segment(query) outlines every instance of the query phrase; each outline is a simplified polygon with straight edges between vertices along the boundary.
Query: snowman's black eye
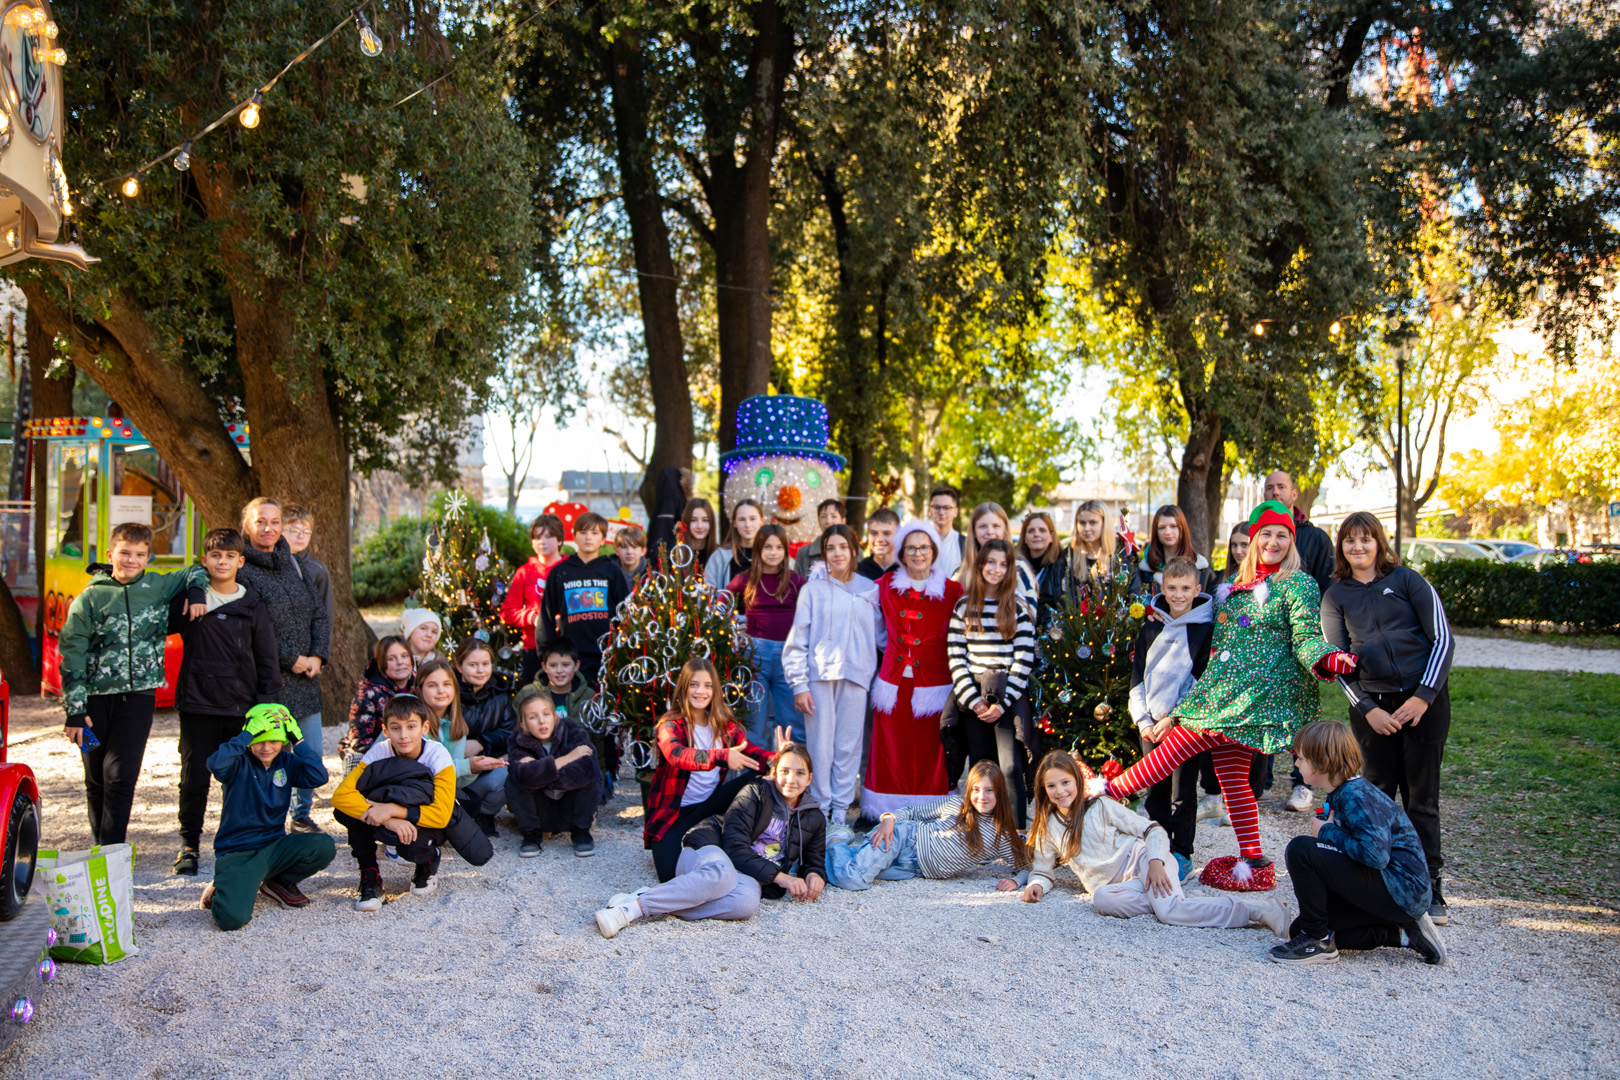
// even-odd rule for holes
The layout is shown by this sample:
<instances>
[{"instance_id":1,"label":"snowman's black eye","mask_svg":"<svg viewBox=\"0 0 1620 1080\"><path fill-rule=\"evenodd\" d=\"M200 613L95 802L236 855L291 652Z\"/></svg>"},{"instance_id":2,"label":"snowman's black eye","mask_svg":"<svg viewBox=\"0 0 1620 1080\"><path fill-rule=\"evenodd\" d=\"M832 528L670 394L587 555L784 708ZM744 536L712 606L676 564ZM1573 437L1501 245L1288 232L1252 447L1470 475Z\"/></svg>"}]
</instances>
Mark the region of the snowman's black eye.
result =
<instances>
[{"instance_id":1,"label":"snowman's black eye","mask_svg":"<svg viewBox=\"0 0 1620 1080\"><path fill-rule=\"evenodd\" d=\"M774 472L769 468L760 468L756 473L754 479L756 485L763 486L769 486L774 480Z\"/></svg>"}]
</instances>

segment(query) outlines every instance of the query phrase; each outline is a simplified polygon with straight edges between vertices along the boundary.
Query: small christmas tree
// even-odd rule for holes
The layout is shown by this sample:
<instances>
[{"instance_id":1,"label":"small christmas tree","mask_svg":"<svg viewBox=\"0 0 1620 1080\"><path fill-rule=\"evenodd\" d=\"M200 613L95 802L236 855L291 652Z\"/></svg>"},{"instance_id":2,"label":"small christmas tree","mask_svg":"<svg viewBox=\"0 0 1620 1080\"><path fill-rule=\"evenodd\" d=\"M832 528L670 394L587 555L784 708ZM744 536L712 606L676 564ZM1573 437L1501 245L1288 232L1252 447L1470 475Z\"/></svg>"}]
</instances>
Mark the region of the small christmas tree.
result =
<instances>
[{"instance_id":1,"label":"small christmas tree","mask_svg":"<svg viewBox=\"0 0 1620 1080\"><path fill-rule=\"evenodd\" d=\"M445 631L439 649L448 655L468 636L488 642L495 654L497 671L510 677L518 672L520 645L502 621L499 610L512 570L494 551L487 531L477 526L469 512L469 497L462 491L453 491L445 498L442 513L429 532L422 567L422 587L406 601L408 606L422 606L438 615Z\"/></svg>"},{"instance_id":2,"label":"small christmas tree","mask_svg":"<svg viewBox=\"0 0 1620 1080\"><path fill-rule=\"evenodd\" d=\"M1146 592L1131 593L1132 564L1129 559L1117 559L1113 573L1084 580L1062 606L1053 609L1037 640L1036 711L1049 746L1066 749L1096 769L1111 756L1127 767L1141 756L1136 727L1129 716L1128 703L1134 638L1145 612Z\"/></svg>"},{"instance_id":3,"label":"small christmas tree","mask_svg":"<svg viewBox=\"0 0 1620 1080\"><path fill-rule=\"evenodd\" d=\"M652 768L654 731L659 718L668 710L670 698L683 665L692 657L706 657L716 666L725 700L735 709L742 707L753 693L754 651L729 594L708 584L692 562L692 550L679 544L653 561L651 569L620 610L604 646L600 680L604 723L621 728L631 741L629 760L640 773Z\"/></svg>"}]
</instances>

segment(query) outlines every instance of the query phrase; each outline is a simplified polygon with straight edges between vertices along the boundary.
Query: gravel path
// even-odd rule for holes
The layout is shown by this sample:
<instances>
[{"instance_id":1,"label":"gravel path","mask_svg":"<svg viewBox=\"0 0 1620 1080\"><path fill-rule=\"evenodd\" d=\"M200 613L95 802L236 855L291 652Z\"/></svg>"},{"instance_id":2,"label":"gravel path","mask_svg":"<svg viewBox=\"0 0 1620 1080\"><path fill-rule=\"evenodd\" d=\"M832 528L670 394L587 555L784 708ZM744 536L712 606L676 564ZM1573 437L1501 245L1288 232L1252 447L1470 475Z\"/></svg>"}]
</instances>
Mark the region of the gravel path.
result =
<instances>
[{"instance_id":1,"label":"gravel path","mask_svg":"<svg viewBox=\"0 0 1620 1080\"><path fill-rule=\"evenodd\" d=\"M1584 672L1606 674L1620 674L1620 650L1588 648L1469 636L1464 633L1454 634L1456 645L1454 666L1507 668L1515 670Z\"/></svg>"},{"instance_id":2,"label":"gravel path","mask_svg":"<svg viewBox=\"0 0 1620 1080\"><path fill-rule=\"evenodd\" d=\"M640 847L640 801L621 796L598 816L598 857L581 861L556 839L537 860L518 860L516 835L504 831L492 863L476 870L448 855L436 894L411 898L404 868L384 867L390 902L375 916L353 913L354 864L342 845L333 867L305 884L314 905L290 912L263 901L243 932L219 933L195 903L212 865L205 851L202 879L170 877L178 763L173 715L159 717L136 802L138 957L102 969L69 965L43 994L37 1019L0 1058L0 1078L333 1077L372 1073L398 1079L482 1076L716 1077L1052 1076L1106 1064L1105 1076L1223 1077L1251 1074L1430 1077L1613 1076L1620 1049L1620 924L1611 912L1453 895L1449 966L1431 969L1403 950L1347 955L1334 967L1289 971L1266 962L1267 932L1184 929L1097 916L1070 877L1036 907L992 891L993 880L881 883L867 894L829 890L818 904L769 903L751 924L637 923L611 942L598 937L591 915L611 892L651 882L650 860ZM78 754L54 734L57 716L30 702L19 713L20 758L33 764L44 788L46 842L68 848L87 846ZM1305 819L1271 809L1262 815L1267 850L1276 855ZM1199 861L1232 850L1231 830L1201 828ZM339 732L326 730L329 765Z\"/></svg>"}]
</instances>

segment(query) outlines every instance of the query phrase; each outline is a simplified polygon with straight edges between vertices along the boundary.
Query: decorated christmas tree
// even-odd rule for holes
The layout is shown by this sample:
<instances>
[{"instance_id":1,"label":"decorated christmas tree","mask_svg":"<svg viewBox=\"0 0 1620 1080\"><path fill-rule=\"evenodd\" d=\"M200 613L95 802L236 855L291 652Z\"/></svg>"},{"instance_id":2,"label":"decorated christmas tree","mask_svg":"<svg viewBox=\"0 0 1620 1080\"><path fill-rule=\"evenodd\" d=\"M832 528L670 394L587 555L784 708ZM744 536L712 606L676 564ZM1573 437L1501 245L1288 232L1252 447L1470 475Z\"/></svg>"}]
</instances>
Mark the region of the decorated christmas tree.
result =
<instances>
[{"instance_id":1,"label":"decorated christmas tree","mask_svg":"<svg viewBox=\"0 0 1620 1080\"><path fill-rule=\"evenodd\" d=\"M651 570L621 607L604 647L601 674L602 724L619 727L630 739L630 762L641 773L653 767L653 739L657 720L668 710L670 697L683 665L692 657L706 657L716 666L725 700L736 710L752 698L754 653L730 594L710 586L692 565L692 549L679 543L666 556L654 560Z\"/></svg>"},{"instance_id":2,"label":"decorated christmas tree","mask_svg":"<svg viewBox=\"0 0 1620 1080\"><path fill-rule=\"evenodd\" d=\"M1112 575L1087 579L1061 607L1054 608L1037 641L1037 715L1048 747L1067 749L1097 770L1110 756L1127 767L1141 756L1136 727L1128 712L1133 643L1145 611L1146 593L1131 593L1132 562L1120 558Z\"/></svg>"},{"instance_id":3,"label":"decorated christmas tree","mask_svg":"<svg viewBox=\"0 0 1620 1080\"><path fill-rule=\"evenodd\" d=\"M514 676L520 664L520 644L501 620L499 610L512 570L494 551L487 531L477 526L469 511L470 500L464 492L454 490L445 498L441 514L428 534L422 568L422 586L406 603L426 608L438 615L445 630L439 649L448 655L465 639L472 636L489 643L495 653L498 672Z\"/></svg>"}]
</instances>

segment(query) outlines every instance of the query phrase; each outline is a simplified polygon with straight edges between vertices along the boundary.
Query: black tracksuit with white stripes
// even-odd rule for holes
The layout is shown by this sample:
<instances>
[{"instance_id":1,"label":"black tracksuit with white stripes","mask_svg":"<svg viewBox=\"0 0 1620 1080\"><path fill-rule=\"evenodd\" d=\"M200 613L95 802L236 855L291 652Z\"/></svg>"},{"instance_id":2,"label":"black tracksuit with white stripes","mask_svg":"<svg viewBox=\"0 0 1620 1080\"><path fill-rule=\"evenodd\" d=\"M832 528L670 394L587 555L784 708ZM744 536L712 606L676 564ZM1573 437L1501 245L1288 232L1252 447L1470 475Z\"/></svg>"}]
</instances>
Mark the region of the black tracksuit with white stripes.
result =
<instances>
[{"instance_id":1,"label":"black tracksuit with white stripes","mask_svg":"<svg viewBox=\"0 0 1620 1080\"><path fill-rule=\"evenodd\" d=\"M1400 798L1421 840L1432 878L1438 883L1442 860L1438 800L1441 762L1450 724L1448 680L1455 645L1438 593L1421 575L1407 567L1399 567L1367 584L1348 578L1335 580L1323 595L1321 609L1322 634L1329 642L1358 656L1356 674L1338 680L1350 701L1349 718L1364 757L1363 776L1393 798ZM1411 696L1430 703L1422 718L1390 735L1379 735L1368 723L1365 715L1376 707L1392 714Z\"/></svg>"}]
</instances>

